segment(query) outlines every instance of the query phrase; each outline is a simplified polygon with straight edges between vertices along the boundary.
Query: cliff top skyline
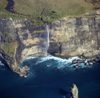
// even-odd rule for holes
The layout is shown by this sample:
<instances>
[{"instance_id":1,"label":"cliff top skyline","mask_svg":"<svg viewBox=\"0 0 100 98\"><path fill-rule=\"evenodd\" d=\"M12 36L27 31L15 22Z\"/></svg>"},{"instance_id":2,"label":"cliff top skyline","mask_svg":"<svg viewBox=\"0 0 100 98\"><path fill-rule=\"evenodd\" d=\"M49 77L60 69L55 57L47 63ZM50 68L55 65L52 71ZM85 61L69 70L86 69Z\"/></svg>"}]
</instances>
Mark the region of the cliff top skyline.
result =
<instances>
[{"instance_id":1,"label":"cliff top skyline","mask_svg":"<svg viewBox=\"0 0 100 98\"><path fill-rule=\"evenodd\" d=\"M86 13L93 11L95 11L95 10L100 8L100 4L99 0L54 0L56 1L52 0L1 0L0 5L0 16L1 18L8 17L19 18L26 17L24 16L23 15L29 15L35 18L40 17L38 18L44 17L42 18L47 18L47 16L49 16L48 18L49 20L53 19L53 20L61 18L65 16L81 16ZM17 14L15 15L14 13L10 13L4 8L6 8L9 1L13 1L14 2L13 9L15 12L19 13L19 15ZM46 10L49 14L45 16L46 15L41 15L41 14L44 10L45 8ZM53 12L52 11L57 13L55 14L50 13ZM20 15L21 13L22 15Z\"/></svg>"}]
</instances>

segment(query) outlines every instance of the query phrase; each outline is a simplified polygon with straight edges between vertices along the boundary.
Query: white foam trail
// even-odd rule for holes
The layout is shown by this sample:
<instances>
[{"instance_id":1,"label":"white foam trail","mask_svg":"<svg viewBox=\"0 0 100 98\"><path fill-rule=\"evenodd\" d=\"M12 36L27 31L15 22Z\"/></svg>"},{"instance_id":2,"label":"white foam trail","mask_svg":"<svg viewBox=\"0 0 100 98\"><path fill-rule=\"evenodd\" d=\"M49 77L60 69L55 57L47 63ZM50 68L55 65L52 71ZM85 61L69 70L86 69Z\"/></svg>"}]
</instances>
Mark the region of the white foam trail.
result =
<instances>
[{"instance_id":1,"label":"white foam trail","mask_svg":"<svg viewBox=\"0 0 100 98\"><path fill-rule=\"evenodd\" d=\"M86 63L91 59L86 59L85 62Z\"/></svg>"},{"instance_id":2,"label":"white foam trail","mask_svg":"<svg viewBox=\"0 0 100 98\"><path fill-rule=\"evenodd\" d=\"M45 61L39 60L41 61L37 61L36 64L36 65L41 63Z\"/></svg>"},{"instance_id":3,"label":"white foam trail","mask_svg":"<svg viewBox=\"0 0 100 98\"><path fill-rule=\"evenodd\" d=\"M71 62L75 59L81 59L77 56L67 59L64 59L50 55L49 56L41 58L42 59L35 64L37 64L41 63L45 61L51 60L55 60L59 62L66 63L73 63Z\"/></svg>"},{"instance_id":4,"label":"white foam trail","mask_svg":"<svg viewBox=\"0 0 100 98\"><path fill-rule=\"evenodd\" d=\"M26 60L31 59L37 58L33 56L34 57L27 57Z\"/></svg>"},{"instance_id":5,"label":"white foam trail","mask_svg":"<svg viewBox=\"0 0 100 98\"><path fill-rule=\"evenodd\" d=\"M6 66L4 64L0 64L0 66Z\"/></svg>"},{"instance_id":6,"label":"white foam trail","mask_svg":"<svg viewBox=\"0 0 100 98\"><path fill-rule=\"evenodd\" d=\"M35 65L41 64L42 65L41 63L44 63L44 62L49 61L51 62L50 64L47 62L48 63L47 65L56 66L57 68L60 69L60 68L68 67L68 68L73 68L73 66L78 65L78 66L81 66L81 68L84 68L84 67L91 67L91 66L85 66L84 63L76 63L76 64L72 64L72 61L76 59L77 60L80 59L78 56L72 57L68 59L63 59L59 57L55 57L56 56L48 55L47 57L39 57L39 58L38 57L31 57L27 59L34 59L34 58L38 58L37 62L35 63ZM54 63L56 63L56 65L53 65L53 63L52 62L54 61ZM89 59L86 60L85 63L88 61ZM51 63L52 63L52 64Z\"/></svg>"},{"instance_id":7,"label":"white foam trail","mask_svg":"<svg viewBox=\"0 0 100 98\"><path fill-rule=\"evenodd\" d=\"M83 60L77 56L69 58L70 59L64 59L50 55L47 56L49 57L45 57L41 58L42 59L35 64L38 64L46 61L53 60L54 62L57 61L56 67L59 69L62 68L66 67L70 68L74 68L72 67L76 65L81 66L81 68L86 68L87 67L91 68L91 66L85 66L85 64L83 63L85 63L89 60L91 59L87 59L85 62L81 63L72 64L72 61L76 59L77 61L78 59ZM52 65L51 64L51 66L52 66Z\"/></svg>"},{"instance_id":8,"label":"white foam trail","mask_svg":"<svg viewBox=\"0 0 100 98\"><path fill-rule=\"evenodd\" d=\"M4 65L0 60L0 66L4 66Z\"/></svg>"},{"instance_id":9,"label":"white foam trail","mask_svg":"<svg viewBox=\"0 0 100 98\"><path fill-rule=\"evenodd\" d=\"M81 63L79 64L72 64L71 67L76 66L77 65L82 67L80 68L83 68L88 67L83 64L85 63Z\"/></svg>"},{"instance_id":10,"label":"white foam trail","mask_svg":"<svg viewBox=\"0 0 100 98\"><path fill-rule=\"evenodd\" d=\"M29 87L33 87L33 88L37 87L41 87L46 86L48 85L36 85L34 86L27 86Z\"/></svg>"}]
</instances>

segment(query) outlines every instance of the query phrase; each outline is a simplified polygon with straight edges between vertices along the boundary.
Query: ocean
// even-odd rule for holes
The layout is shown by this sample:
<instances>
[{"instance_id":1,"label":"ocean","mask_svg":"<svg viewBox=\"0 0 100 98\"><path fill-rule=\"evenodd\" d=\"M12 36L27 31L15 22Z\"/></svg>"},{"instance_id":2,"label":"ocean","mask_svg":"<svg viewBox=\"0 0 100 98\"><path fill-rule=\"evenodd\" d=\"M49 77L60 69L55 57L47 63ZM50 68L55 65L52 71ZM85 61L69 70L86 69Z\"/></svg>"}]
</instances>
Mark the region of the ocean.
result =
<instances>
[{"instance_id":1,"label":"ocean","mask_svg":"<svg viewBox=\"0 0 100 98\"><path fill-rule=\"evenodd\" d=\"M100 98L100 65L99 61L98 63L96 62L94 66L86 66L82 63L78 63L79 67L80 66L82 67L79 69L75 69L73 66L76 64L71 64L73 59L79 59L78 57L74 57L69 59L63 59L50 55L46 57L32 57L28 58L20 64L21 67L26 65L30 68L28 77L26 78L21 77L7 68L5 65L0 65L0 98L65 98L62 96L69 94L70 92L70 87L71 87L73 83L77 85L79 92L79 98Z\"/></svg>"}]
</instances>

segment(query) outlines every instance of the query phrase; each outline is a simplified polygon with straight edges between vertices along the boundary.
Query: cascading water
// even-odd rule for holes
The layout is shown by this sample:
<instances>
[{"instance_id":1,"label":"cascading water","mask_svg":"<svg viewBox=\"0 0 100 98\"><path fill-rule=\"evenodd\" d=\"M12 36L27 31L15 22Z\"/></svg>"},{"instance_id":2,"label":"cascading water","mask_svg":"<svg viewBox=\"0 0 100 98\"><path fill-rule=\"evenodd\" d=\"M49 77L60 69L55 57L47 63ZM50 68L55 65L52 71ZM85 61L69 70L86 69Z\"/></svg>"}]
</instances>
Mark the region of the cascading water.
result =
<instances>
[{"instance_id":1,"label":"cascading water","mask_svg":"<svg viewBox=\"0 0 100 98\"><path fill-rule=\"evenodd\" d=\"M46 43L44 49L45 56L47 56L47 52L49 47L49 27L47 23L45 23L46 35Z\"/></svg>"}]
</instances>

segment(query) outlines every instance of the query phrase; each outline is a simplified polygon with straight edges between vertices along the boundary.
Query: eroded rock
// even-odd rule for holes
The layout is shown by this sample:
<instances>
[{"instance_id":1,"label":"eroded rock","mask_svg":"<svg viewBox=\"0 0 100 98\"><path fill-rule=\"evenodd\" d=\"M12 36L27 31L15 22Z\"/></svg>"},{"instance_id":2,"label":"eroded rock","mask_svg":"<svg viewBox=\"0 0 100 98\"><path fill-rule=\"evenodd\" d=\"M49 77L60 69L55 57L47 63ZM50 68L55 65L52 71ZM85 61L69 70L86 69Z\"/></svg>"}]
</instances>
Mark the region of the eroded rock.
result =
<instances>
[{"instance_id":1,"label":"eroded rock","mask_svg":"<svg viewBox=\"0 0 100 98\"><path fill-rule=\"evenodd\" d=\"M62 57L67 58L65 57L70 57L78 55L79 57L81 54L84 59L94 57L96 62L97 61L100 59L100 57L96 58L95 57L96 56L99 54L100 54L100 17L96 16L97 17L89 17L85 16L83 17L64 17L63 19L55 21L55 22L49 25L50 29L50 44L48 52L53 55ZM45 48L46 41L45 37L46 37L45 29L45 25L36 26L34 22L29 20L27 20L24 22L20 20L6 19L0 19L0 56L2 57L12 70L16 72L15 69L17 70L18 69L19 70L20 64L26 58L32 56L44 56L45 51L44 50L44 46ZM74 63L77 62L81 63L83 61L74 61ZM15 66L14 68L13 70L13 66Z\"/></svg>"},{"instance_id":2,"label":"eroded rock","mask_svg":"<svg viewBox=\"0 0 100 98\"><path fill-rule=\"evenodd\" d=\"M78 89L76 85L74 83L72 87L71 86L71 91L72 95L71 98L79 98L78 95Z\"/></svg>"}]
</instances>

